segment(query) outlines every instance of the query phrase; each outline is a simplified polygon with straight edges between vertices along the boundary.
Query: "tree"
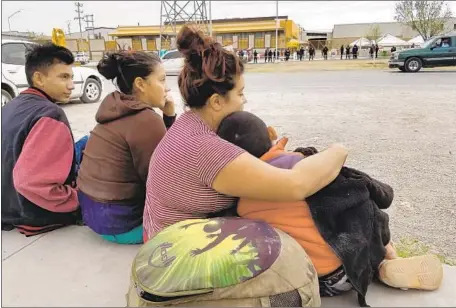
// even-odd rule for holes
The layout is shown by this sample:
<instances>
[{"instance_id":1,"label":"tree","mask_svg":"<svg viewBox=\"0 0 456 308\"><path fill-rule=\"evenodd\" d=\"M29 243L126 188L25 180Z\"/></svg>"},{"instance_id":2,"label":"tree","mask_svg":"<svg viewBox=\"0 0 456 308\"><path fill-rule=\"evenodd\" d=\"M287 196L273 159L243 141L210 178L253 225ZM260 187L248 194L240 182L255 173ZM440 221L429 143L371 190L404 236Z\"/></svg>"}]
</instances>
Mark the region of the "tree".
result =
<instances>
[{"instance_id":1,"label":"tree","mask_svg":"<svg viewBox=\"0 0 456 308\"><path fill-rule=\"evenodd\" d=\"M448 5L443 1L416 1L406 0L397 2L395 6L395 20L409 26L420 34L425 41L441 33L445 30L445 24L452 16L452 12Z\"/></svg>"},{"instance_id":2,"label":"tree","mask_svg":"<svg viewBox=\"0 0 456 308\"><path fill-rule=\"evenodd\" d=\"M26 32L28 36L32 39L42 39L47 36L44 33L40 32L26 31L28 32Z\"/></svg>"},{"instance_id":3,"label":"tree","mask_svg":"<svg viewBox=\"0 0 456 308\"><path fill-rule=\"evenodd\" d=\"M370 40L370 41L378 39L382 34L380 27L378 25L374 25L370 27L369 31L365 34L366 38Z\"/></svg>"}]
</instances>

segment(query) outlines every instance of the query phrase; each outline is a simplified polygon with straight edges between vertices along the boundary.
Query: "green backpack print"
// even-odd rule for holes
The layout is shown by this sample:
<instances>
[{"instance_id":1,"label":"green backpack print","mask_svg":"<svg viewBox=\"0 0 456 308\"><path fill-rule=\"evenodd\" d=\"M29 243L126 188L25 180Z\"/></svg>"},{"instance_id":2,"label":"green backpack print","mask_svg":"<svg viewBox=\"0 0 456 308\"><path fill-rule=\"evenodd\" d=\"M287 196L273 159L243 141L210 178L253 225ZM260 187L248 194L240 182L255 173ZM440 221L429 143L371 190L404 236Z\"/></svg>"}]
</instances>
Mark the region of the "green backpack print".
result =
<instances>
[{"instance_id":1,"label":"green backpack print","mask_svg":"<svg viewBox=\"0 0 456 308\"><path fill-rule=\"evenodd\" d=\"M308 305L319 306L318 285L317 276L312 264L304 251L292 238L263 222L237 218L215 218L213 219L199 219L182 221L163 230L145 244L140 250L134 260L132 268L132 283L127 298L127 306L148 306L205 305L211 303L218 306L225 304L229 306L237 305L241 302L248 306L272 306L264 300L282 293L294 291L293 307L299 302ZM250 291L258 289L257 294L242 295L241 289L243 285L249 286ZM294 268L275 273L274 268L286 268L286 262ZM287 272L296 277L292 279L283 275ZM296 280L297 285L289 283Z\"/></svg>"}]
</instances>

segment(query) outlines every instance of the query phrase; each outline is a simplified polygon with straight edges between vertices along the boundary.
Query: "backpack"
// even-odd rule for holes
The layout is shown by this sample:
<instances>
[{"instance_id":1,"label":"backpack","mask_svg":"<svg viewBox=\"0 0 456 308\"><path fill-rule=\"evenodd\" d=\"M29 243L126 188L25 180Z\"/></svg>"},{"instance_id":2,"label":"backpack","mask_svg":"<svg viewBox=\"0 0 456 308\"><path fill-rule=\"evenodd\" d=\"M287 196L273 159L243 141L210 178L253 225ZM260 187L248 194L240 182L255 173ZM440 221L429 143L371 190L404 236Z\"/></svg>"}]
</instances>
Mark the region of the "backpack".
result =
<instances>
[{"instance_id":1,"label":"backpack","mask_svg":"<svg viewBox=\"0 0 456 308\"><path fill-rule=\"evenodd\" d=\"M163 230L143 245L133 261L131 272L131 282L126 298L128 307L164 306L209 306L242 307L318 307L321 303L319 292L318 277L314 267L306 253L296 241L285 233L272 227L264 222L232 217L222 217L210 219L195 219L182 221Z\"/></svg>"}]
</instances>

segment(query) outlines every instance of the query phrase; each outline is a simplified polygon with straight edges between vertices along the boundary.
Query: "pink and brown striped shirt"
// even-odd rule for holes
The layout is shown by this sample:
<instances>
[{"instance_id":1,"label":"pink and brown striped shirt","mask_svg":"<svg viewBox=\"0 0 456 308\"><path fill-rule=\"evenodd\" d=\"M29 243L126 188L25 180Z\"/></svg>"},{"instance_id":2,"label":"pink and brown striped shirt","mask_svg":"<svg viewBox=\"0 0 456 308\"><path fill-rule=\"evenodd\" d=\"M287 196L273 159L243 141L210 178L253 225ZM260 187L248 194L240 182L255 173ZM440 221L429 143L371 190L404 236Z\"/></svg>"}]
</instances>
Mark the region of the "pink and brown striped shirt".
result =
<instances>
[{"instance_id":1,"label":"pink and brown striped shirt","mask_svg":"<svg viewBox=\"0 0 456 308\"><path fill-rule=\"evenodd\" d=\"M235 202L235 198L218 193L211 187L219 171L244 152L244 150L220 138L193 111L188 111L179 117L156 148L151 158L146 188L146 200L144 214L144 240L149 239L162 229L168 226L183 220L195 218L205 218L207 214L219 211L227 208Z\"/></svg>"}]
</instances>

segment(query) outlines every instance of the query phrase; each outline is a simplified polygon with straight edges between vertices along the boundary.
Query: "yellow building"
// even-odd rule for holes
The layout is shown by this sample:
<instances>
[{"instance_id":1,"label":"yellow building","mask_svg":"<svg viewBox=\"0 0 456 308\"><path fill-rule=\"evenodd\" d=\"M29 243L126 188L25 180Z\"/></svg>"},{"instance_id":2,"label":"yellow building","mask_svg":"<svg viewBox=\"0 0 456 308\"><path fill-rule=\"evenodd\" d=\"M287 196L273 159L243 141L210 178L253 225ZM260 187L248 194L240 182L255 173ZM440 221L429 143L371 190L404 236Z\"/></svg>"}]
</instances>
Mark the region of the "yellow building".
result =
<instances>
[{"instance_id":1,"label":"yellow building","mask_svg":"<svg viewBox=\"0 0 456 308\"><path fill-rule=\"evenodd\" d=\"M276 16L271 17L243 18L212 20L212 29L213 37L224 46L232 44L235 48L242 49L246 49L251 48L261 50L267 48L275 48L276 24ZM160 26L120 26L114 31L108 34L112 37L118 39L131 39L131 45L133 50L157 50L157 46L159 46ZM299 39L300 30L298 25L286 16L279 16L278 39L278 44L279 48L286 48L287 42ZM163 44L162 49L169 49L172 42L166 41ZM175 25L178 32L183 23ZM175 33L163 33L172 36ZM170 27L165 28L170 32Z\"/></svg>"}]
</instances>

